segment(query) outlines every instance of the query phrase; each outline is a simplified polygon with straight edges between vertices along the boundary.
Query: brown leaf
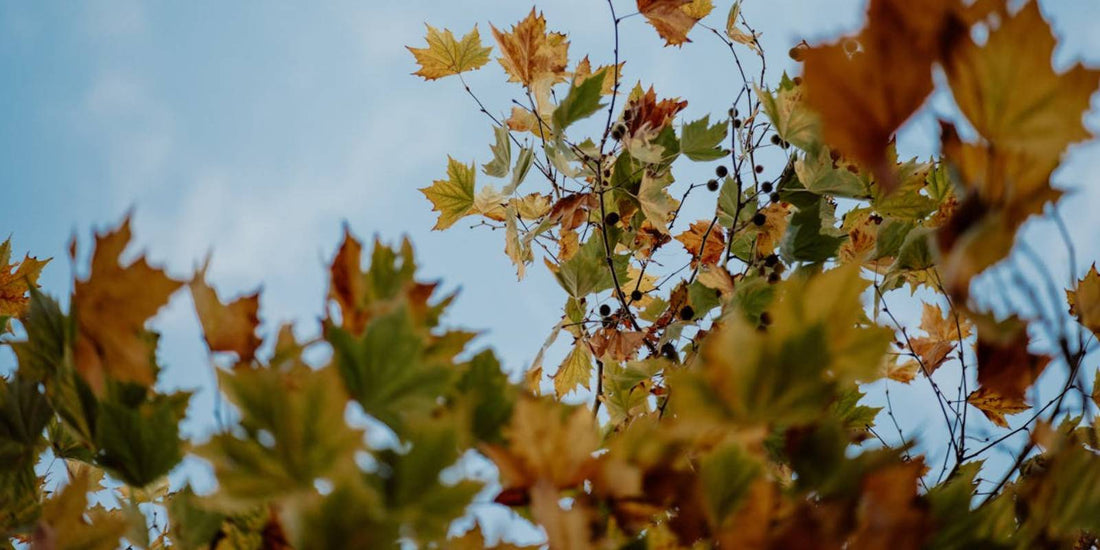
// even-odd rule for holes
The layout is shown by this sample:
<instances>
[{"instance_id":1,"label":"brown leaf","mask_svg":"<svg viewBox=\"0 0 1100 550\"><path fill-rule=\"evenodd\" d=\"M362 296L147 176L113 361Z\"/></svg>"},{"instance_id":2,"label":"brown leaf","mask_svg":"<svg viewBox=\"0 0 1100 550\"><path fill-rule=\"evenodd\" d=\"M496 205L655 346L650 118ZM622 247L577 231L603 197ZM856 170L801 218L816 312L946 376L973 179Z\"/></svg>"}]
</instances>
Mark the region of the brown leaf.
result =
<instances>
[{"instance_id":1,"label":"brown leaf","mask_svg":"<svg viewBox=\"0 0 1100 550\"><path fill-rule=\"evenodd\" d=\"M690 229L674 238L682 243L692 257L691 265L716 265L721 259L726 249L725 244L725 237L721 227L706 220L700 220L691 224Z\"/></svg>"},{"instance_id":2,"label":"brown leaf","mask_svg":"<svg viewBox=\"0 0 1100 550\"><path fill-rule=\"evenodd\" d=\"M1100 276L1094 263L1084 277L1078 281L1076 290L1066 290L1067 300L1070 307L1070 314L1078 318L1083 325L1095 334L1100 335Z\"/></svg>"},{"instance_id":3,"label":"brown leaf","mask_svg":"<svg viewBox=\"0 0 1100 550\"><path fill-rule=\"evenodd\" d=\"M681 45L692 40L687 38L687 34L696 23L711 10L695 10L692 0L637 0L637 7L639 12L644 15L649 22L666 42L666 46Z\"/></svg>"},{"instance_id":4,"label":"brown leaf","mask_svg":"<svg viewBox=\"0 0 1100 550\"><path fill-rule=\"evenodd\" d=\"M687 102L678 98L666 98L658 101L652 85L646 92L640 94L640 88L636 89L624 110L623 118L627 128L626 137L631 138L637 138L646 141L654 137L663 129L671 123L676 115L687 106Z\"/></svg>"},{"instance_id":5,"label":"brown leaf","mask_svg":"<svg viewBox=\"0 0 1100 550\"><path fill-rule=\"evenodd\" d=\"M353 334L360 334L365 327L368 319L368 313L362 306L366 299L367 289L361 271L362 244L350 234L350 230L345 227L344 239L330 267L330 283L329 296L336 301L340 309L342 326Z\"/></svg>"},{"instance_id":6,"label":"brown leaf","mask_svg":"<svg viewBox=\"0 0 1100 550\"><path fill-rule=\"evenodd\" d=\"M589 211L599 206L597 200L591 193L575 193L566 196L559 200L551 207L549 215L551 220L555 223L560 223L562 230L571 230L577 228L587 220Z\"/></svg>"},{"instance_id":7,"label":"brown leaf","mask_svg":"<svg viewBox=\"0 0 1100 550\"><path fill-rule=\"evenodd\" d=\"M1025 323L1013 318L998 324L994 329L979 332L976 352L978 364L978 381L980 386L1011 401L1023 402L1026 391L1035 381L1050 361L1050 357L1032 354L1028 350L1028 336Z\"/></svg>"},{"instance_id":8,"label":"brown leaf","mask_svg":"<svg viewBox=\"0 0 1100 550\"><path fill-rule=\"evenodd\" d=\"M518 82L529 88L538 81L545 79L555 83L565 81L569 42L564 34L555 32L547 32L545 18L533 8L528 16L512 27L511 31L506 33L491 25L494 36L501 50L502 55L498 60L509 76L509 82Z\"/></svg>"},{"instance_id":9,"label":"brown leaf","mask_svg":"<svg viewBox=\"0 0 1100 550\"><path fill-rule=\"evenodd\" d=\"M196 311L203 329L205 341L212 352L236 352L241 363L250 361L262 341L255 333L258 325L259 292L241 297L228 304L223 304L219 299L215 290L205 282L206 264L195 275L189 285Z\"/></svg>"},{"instance_id":10,"label":"brown leaf","mask_svg":"<svg viewBox=\"0 0 1100 550\"><path fill-rule=\"evenodd\" d=\"M807 102L821 117L824 139L830 147L838 150L874 172L883 186L890 190L896 184L887 150L894 133L922 104L933 88L931 65L949 50L950 46L966 35L968 29L960 13L960 5L955 0L934 0L926 2L912 2L908 0L872 0L868 9L867 24L857 36L805 51L803 79Z\"/></svg>"},{"instance_id":11,"label":"brown leaf","mask_svg":"<svg viewBox=\"0 0 1100 550\"><path fill-rule=\"evenodd\" d=\"M857 511L857 527L848 547L852 550L919 550L931 529L931 517L927 506L922 503L918 495L918 480L924 472L924 464L921 458L907 462L890 465L869 474L863 479L861 496Z\"/></svg>"},{"instance_id":12,"label":"brown leaf","mask_svg":"<svg viewBox=\"0 0 1100 550\"><path fill-rule=\"evenodd\" d=\"M118 229L97 235L88 278L74 283L73 306L77 328L74 356L77 371L97 393L101 392L107 379L136 383L150 388L155 382L157 369L154 361L155 337L145 329L145 322L159 310L183 283L170 278L161 270L150 266L143 255L125 267L118 262L131 239L130 220L127 216Z\"/></svg>"},{"instance_id":13,"label":"brown leaf","mask_svg":"<svg viewBox=\"0 0 1100 550\"><path fill-rule=\"evenodd\" d=\"M606 359L619 362L633 359L639 348L643 345L645 338L645 333L636 331L622 331L615 329L600 328L593 336L591 340L592 351L597 358Z\"/></svg>"}]
</instances>

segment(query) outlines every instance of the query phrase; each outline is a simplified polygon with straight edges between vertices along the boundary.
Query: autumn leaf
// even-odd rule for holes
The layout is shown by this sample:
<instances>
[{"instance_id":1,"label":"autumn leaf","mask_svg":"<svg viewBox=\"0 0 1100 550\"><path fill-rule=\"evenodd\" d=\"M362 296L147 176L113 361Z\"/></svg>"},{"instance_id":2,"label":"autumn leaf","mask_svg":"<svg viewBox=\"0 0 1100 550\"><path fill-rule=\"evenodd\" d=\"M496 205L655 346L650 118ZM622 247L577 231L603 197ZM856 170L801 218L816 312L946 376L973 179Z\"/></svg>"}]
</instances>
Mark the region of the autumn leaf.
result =
<instances>
[{"instance_id":1,"label":"autumn leaf","mask_svg":"<svg viewBox=\"0 0 1100 550\"><path fill-rule=\"evenodd\" d=\"M406 47L415 57L420 69L414 74L428 80L432 80L447 76L478 69L489 62L490 47L482 47L478 31L476 26L459 41L456 41L451 31L445 28L442 32L426 24L427 30L426 40L428 48L418 48Z\"/></svg>"},{"instance_id":2,"label":"autumn leaf","mask_svg":"<svg viewBox=\"0 0 1100 550\"><path fill-rule=\"evenodd\" d=\"M638 193L638 199L643 214L653 229L660 234L665 235L669 234L668 226L674 212L678 208L680 203L668 193L667 187L673 183L671 177L667 173L661 176L653 176L647 172L643 174Z\"/></svg>"},{"instance_id":3,"label":"autumn leaf","mask_svg":"<svg viewBox=\"0 0 1100 550\"><path fill-rule=\"evenodd\" d=\"M511 32L502 32L492 25L492 31L501 51L500 63L509 77L509 82L518 82L529 88L539 80L548 80L553 83L565 81L569 43L564 34L555 32L547 32L545 19L541 13L537 14L533 7L528 16L512 27Z\"/></svg>"},{"instance_id":4,"label":"autumn leaf","mask_svg":"<svg viewBox=\"0 0 1100 550\"><path fill-rule=\"evenodd\" d=\"M130 222L128 217L117 229L97 235L88 279L75 281L72 303L78 331L74 350L76 370L97 393L102 391L107 380L133 382L150 388L156 380L157 368L154 359L155 339L145 328L145 322L167 303L171 295L181 286L180 282L170 278L161 270L150 266L143 255L124 267L118 262L131 239Z\"/></svg>"},{"instance_id":5,"label":"autumn leaf","mask_svg":"<svg viewBox=\"0 0 1100 550\"><path fill-rule=\"evenodd\" d=\"M687 35L695 24L712 10L713 6L709 0L637 0L638 11L645 16L648 21L666 42L666 46L681 45L685 42L691 42Z\"/></svg>"},{"instance_id":6,"label":"autumn leaf","mask_svg":"<svg viewBox=\"0 0 1100 550\"><path fill-rule=\"evenodd\" d=\"M690 229L675 237L684 247L692 257L692 265L715 265L721 260L725 250L725 238L721 227L706 220L699 220L691 224Z\"/></svg>"},{"instance_id":7,"label":"autumn leaf","mask_svg":"<svg viewBox=\"0 0 1100 550\"><path fill-rule=\"evenodd\" d=\"M578 339L574 344L573 348L561 363L553 377L555 392L559 398L564 396L580 386L588 390L592 369L592 352L584 341Z\"/></svg>"},{"instance_id":8,"label":"autumn leaf","mask_svg":"<svg viewBox=\"0 0 1100 550\"><path fill-rule=\"evenodd\" d=\"M922 502L918 494L918 483L926 468L921 457L909 462L894 464L868 474L862 481L861 494L857 512L857 526L849 548L860 550L892 549L897 550L918 550L923 547L923 539L930 533L932 521L926 504Z\"/></svg>"},{"instance_id":9,"label":"autumn leaf","mask_svg":"<svg viewBox=\"0 0 1100 550\"><path fill-rule=\"evenodd\" d=\"M441 214L432 230L443 230L454 224L457 220L469 215L473 212L475 196L474 187L476 175L473 164L465 165L448 156L447 179L434 181L432 186L419 189L433 204L433 211L437 211Z\"/></svg>"},{"instance_id":10,"label":"autumn leaf","mask_svg":"<svg viewBox=\"0 0 1100 550\"><path fill-rule=\"evenodd\" d=\"M633 91L624 110L623 117L626 124L626 131L625 138L648 142L672 122L676 114L687 107L687 102L676 98L666 98L658 100L653 86L643 93L639 87Z\"/></svg>"},{"instance_id":11,"label":"autumn leaf","mask_svg":"<svg viewBox=\"0 0 1100 550\"><path fill-rule=\"evenodd\" d=\"M127 527L126 521L118 513L110 514L105 511L87 511L87 493L92 490L90 476L86 473L72 478L69 483L43 504L42 514L35 528L30 547L37 549L63 549L110 550L118 547L120 538L125 534Z\"/></svg>"},{"instance_id":12,"label":"autumn leaf","mask_svg":"<svg viewBox=\"0 0 1100 550\"><path fill-rule=\"evenodd\" d=\"M259 292L240 297L228 304L221 303L215 290L206 283L205 278L208 262L195 275L189 285L192 297L208 347L214 352L235 352L241 362L250 362L262 340L254 333L258 326Z\"/></svg>"},{"instance_id":13,"label":"autumn leaf","mask_svg":"<svg viewBox=\"0 0 1100 550\"><path fill-rule=\"evenodd\" d=\"M911 350L919 356L926 375L930 375L938 369L947 359L949 353L955 349L957 344L971 335L972 327L970 321L960 314L956 326L956 316L950 312L945 317L938 305L924 302L920 328L928 335L923 337L914 337L909 339Z\"/></svg>"},{"instance_id":14,"label":"autumn leaf","mask_svg":"<svg viewBox=\"0 0 1100 550\"><path fill-rule=\"evenodd\" d=\"M1075 290L1066 290L1067 301L1070 307L1070 314L1078 318L1083 325L1095 334L1100 335L1100 276L1094 263L1084 277L1079 280Z\"/></svg>"},{"instance_id":15,"label":"autumn leaf","mask_svg":"<svg viewBox=\"0 0 1100 550\"><path fill-rule=\"evenodd\" d=\"M0 319L7 317L21 317L26 314L29 306L29 298L27 294L32 286L37 288L37 280L43 268L51 259L41 261L28 255L19 264L11 263L11 238L0 244ZM6 329L6 323L0 321L0 333Z\"/></svg>"},{"instance_id":16,"label":"autumn leaf","mask_svg":"<svg viewBox=\"0 0 1100 550\"><path fill-rule=\"evenodd\" d=\"M608 95L613 93L617 78L621 83L625 61L619 63L617 67L613 65L603 65L593 70L588 56L587 55L577 63L573 73L573 84L578 85L590 77L590 76L602 74L602 85L600 91L600 95Z\"/></svg>"},{"instance_id":17,"label":"autumn leaf","mask_svg":"<svg viewBox=\"0 0 1100 550\"><path fill-rule=\"evenodd\" d=\"M880 183L889 189L895 185L886 151L894 133L923 103L933 88L931 66L956 41L966 36L967 26L961 19L958 3L949 0L914 3L903 0L872 0L867 11L867 24L859 34L828 45L815 47L805 51L803 79L807 104L820 115L824 140L829 146L854 159L877 175Z\"/></svg>"},{"instance_id":18,"label":"autumn leaf","mask_svg":"<svg viewBox=\"0 0 1100 550\"><path fill-rule=\"evenodd\" d=\"M977 319L979 331L976 352L978 364L978 378L979 388L969 395L967 401L979 409L996 425L1004 428L1008 427L1004 415L1017 413L1031 408L1025 398L1026 391L1033 385L1050 361L1050 357L1032 354L1028 350L1029 341L1026 323L1014 317L998 322L980 315Z\"/></svg>"},{"instance_id":19,"label":"autumn leaf","mask_svg":"<svg viewBox=\"0 0 1100 550\"><path fill-rule=\"evenodd\" d=\"M894 362L890 362L884 373L887 378L904 384L908 384L915 379L916 375L920 370L920 366L918 362L914 360L909 360L899 364Z\"/></svg>"}]
</instances>

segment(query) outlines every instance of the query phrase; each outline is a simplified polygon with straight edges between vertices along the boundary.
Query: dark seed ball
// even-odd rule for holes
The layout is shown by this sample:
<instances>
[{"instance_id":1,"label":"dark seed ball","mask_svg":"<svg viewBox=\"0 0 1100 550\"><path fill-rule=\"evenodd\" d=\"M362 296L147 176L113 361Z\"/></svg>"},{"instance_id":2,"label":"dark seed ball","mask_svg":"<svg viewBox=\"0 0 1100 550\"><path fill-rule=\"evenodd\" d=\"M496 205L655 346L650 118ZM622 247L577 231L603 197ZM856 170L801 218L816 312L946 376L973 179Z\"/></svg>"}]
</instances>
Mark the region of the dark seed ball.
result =
<instances>
[{"instance_id":1,"label":"dark seed ball","mask_svg":"<svg viewBox=\"0 0 1100 550\"><path fill-rule=\"evenodd\" d=\"M719 187L718 181L714 179L710 179L707 183L706 185L707 189L713 192L714 191L718 191Z\"/></svg>"},{"instance_id":2,"label":"dark seed ball","mask_svg":"<svg viewBox=\"0 0 1100 550\"><path fill-rule=\"evenodd\" d=\"M767 279L769 284L774 284L779 282L781 277L780 277L779 273L773 272L772 273L768 275L768 279Z\"/></svg>"},{"instance_id":3,"label":"dark seed ball","mask_svg":"<svg viewBox=\"0 0 1100 550\"><path fill-rule=\"evenodd\" d=\"M758 212L753 216L753 223L757 226L763 226L766 222L767 219L765 214Z\"/></svg>"},{"instance_id":4,"label":"dark seed ball","mask_svg":"<svg viewBox=\"0 0 1100 550\"><path fill-rule=\"evenodd\" d=\"M771 182L765 182L761 184L761 191L765 193L771 193L773 189L773 186Z\"/></svg>"},{"instance_id":5,"label":"dark seed ball","mask_svg":"<svg viewBox=\"0 0 1100 550\"><path fill-rule=\"evenodd\" d=\"M605 225L612 226L616 224L620 221L620 215L616 212L612 212L607 214L605 218Z\"/></svg>"},{"instance_id":6,"label":"dark seed ball","mask_svg":"<svg viewBox=\"0 0 1100 550\"><path fill-rule=\"evenodd\" d=\"M764 171L764 167L761 165L756 165L755 168L756 173L761 173Z\"/></svg>"},{"instance_id":7,"label":"dark seed ball","mask_svg":"<svg viewBox=\"0 0 1100 550\"><path fill-rule=\"evenodd\" d=\"M676 350L672 343L668 342L662 345L661 350L660 350L663 355L667 357L674 358L676 357Z\"/></svg>"},{"instance_id":8,"label":"dark seed ball","mask_svg":"<svg viewBox=\"0 0 1100 550\"><path fill-rule=\"evenodd\" d=\"M611 310L610 306L606 304L602 304L599 309L600 315L605 317L608 316L611 312Z\"/></svg>"},{"instance_id":9,"label":"dark seed ball","mask_svg":"<svg viewBox=\"0 0 1100 550\"><path fill-rule=\"evenodd\" d=\"M760 322L762 325L767 326L771 324L772 320L771 316L769 312L765 311L760 314Z\"/></svg>"},{"instance_id":10,"label":"dark seed ball","mask_svg":"<svg viewBox=\"0 0 1100 550\"><path fill-rule=\"evenodd\" d=\"M780 145L782 142L781 138L777 135L773 133L770 140L773 145Z\"/></svg>"},{"instance_id":11,"label":"dark seed ball","mask_svg":"<svg viewBox=\"0 0 1100 550\"><path fill-rule=\"evenodd\" d=\"M717 177L722 178L726 177L728 173L728 168L724 165L720 165L716 167L715 172Z\"/></svg>"},{"instance_id":12,"label":"dark seed ball","mask_svg":"<svg viewBox=\"0 0 1100 550\"><path fill-rule=\"evenodd\" d=\"M680 310L679 315L681 319L687 321L693 319L695 315L694 309L690 306L685 306Z\"/></svg>"},{"instance_id":13,"label":"dark seed ball","mask_svg":"<svg viewBox=\"0 0 1100 550\"><path fill-rule=\"evenodd\" d=\"M767 267L774 267L778 263L779 259L776 254L771 254L764 258L764 262Z\"/></svg>"},{"instance_id":14,"label":"dark seed ball","mask_svg":"<svg viewBox=\"0 0 1100 550\"><path fill-rule=\"evenodd\" d=\"M734 128L740 128L742 124L742 120L738 118L734 118L732 122Z\"/></svg>"},{"instance_id":15,"label":"dark seed ball","mask_svg":"<svg viewBox=\"0 0 1100 550\"><path fill-rule=\"evenodd\" d=\"M639 290L635 290L631 292L631 300L634 301L638 301L642 299L643 295Z\"/></svg>"},{"instance_id":16,"label":"dark seed ball","mask_svg":"<svg viewBox=\"0 0 1100 550\"><path fill-rule=\"evenodd\" d=\"M780 202L780 196L778 192L774 192L769 195L770 202L776 203Z\"/></svg>"}]
</instances>

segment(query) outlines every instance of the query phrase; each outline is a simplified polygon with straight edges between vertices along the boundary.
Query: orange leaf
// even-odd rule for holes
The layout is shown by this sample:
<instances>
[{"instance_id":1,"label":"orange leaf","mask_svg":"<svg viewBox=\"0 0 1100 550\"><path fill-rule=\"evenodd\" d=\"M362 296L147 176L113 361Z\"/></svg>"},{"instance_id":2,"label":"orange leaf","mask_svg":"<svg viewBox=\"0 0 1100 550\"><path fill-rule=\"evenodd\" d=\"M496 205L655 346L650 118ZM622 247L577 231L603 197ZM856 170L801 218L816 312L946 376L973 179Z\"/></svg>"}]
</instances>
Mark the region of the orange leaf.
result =
<instances>
[{"instance_id":1,"label":"orange leaf","mask_svg":"<svg viewBox=\"0 0 1100 550\"><path fill-rule=\"evenodd\" d=\"M691 224L690 229L674 238L683 244L685 248L692 256L692 265L699 263L703 265L716 265L721 259L726 249L725 244L725 237L721 227L706 220L700 220Z\"/></svg>"},{"instance_id":2,"label":"orange leaf","mask_svg":"<svg viewBox=\"0 0 1100 550\"><path fill-rule=\"evenodd\" d=\"M688 102L675 98L668 98L658 101L652 85L645 93L640 93L640 87L633 93L622 115L627 127L626 137L646 140L650 137L654 137L663 129L671 123L677 113L686 108Z\"/></svg>"},{"instance_id":3,"label":"orange leaf","mask_svg":"<svg viewBox=\"0 0 1100 550\"><path fill-rule=\"evenodd\" d=\"M887 190L896 185L887 149L894 133L922 104L933 88L932 65L950 46L967 32L958 2L951 0L912 2L908 0L872 0L868 9L867 25L857 36L843 39L837 43L805 50L803 79L807 104L821 115L824 140L832 147L872 170Z\"/></svg>"},{"instance_id":4,"label":"orange leaf","mask_svg":"<svg viewBox=\"0 0 1100 550\"><path fill-rule=\"evenodd\" d=\"M360 269L362 247L361 243L351 235L346 226L344 240L330 267L330 297L335 299L340 309L343 328L354 334L360 334L366 326L368 314L363 305L366 299L367 289Z\"/></svg>"},{"instance_id":5,"label":"orange leaf","mask_svg":"<svg viewBox=\"0 0 1100 550\"><path fill-rule=\"evenodd\" d=\"M191 281L189 285L195 307L209 348L216 352L236 352L241 362L249 362L262 341L254 334L258 325L259 292L239 298L228 304L223 304L219 299L215 290L205 282L206 264Z\"/></svg>"},{"instance_id":6,"label":"orange leaf","mask_svg":"<svg viewBox=\"0 0 1100 550\"><path fill-rule=\"evenodd\" d=\"M43 268L51 259L40 261L28 255L19 264L9 263L11 249L10 238L0 245L0 317L20 317L25 314L29 305L29 299L26 295L32 287L37 288L37 280ZM5 326L0 323L0 332L5 331Z\"/></svg>"},{"instance_id":7,"label":"orange leaf","mask_svg":"<svg viewBox=\"0 0 1100 550\"><path fill-rule=\"evenodd\" d=\"M74 356L77 371L97 393L102 392L107 379L136 383L150 388L155 382L157 369L154 361L155 336L144 328L145 322L159 310L183 283L170 278L161 270L150 266L143 255L125 267L118 262L131 239L130 220L128 216L117 230L97 235L89 277L75 282L72 302L77 328Z\"/></svg>"},{"instance_id":8,"label":"orange leaf","mask_svg":"<svg viewBox=\"0 0 1100 550\"><path fill-rule=\"evenodd\" d=\"M506 33L491 25L493 34L502 52L499 62L509 76L509 82L518 82L529 88L539 80L548 79L552 82L560 82L565 80L569 43L563 33L547 32L545 19L541 13L537 14L533 7L528 16L512 27L511 31Z\"/></svg>"}]
</instances>

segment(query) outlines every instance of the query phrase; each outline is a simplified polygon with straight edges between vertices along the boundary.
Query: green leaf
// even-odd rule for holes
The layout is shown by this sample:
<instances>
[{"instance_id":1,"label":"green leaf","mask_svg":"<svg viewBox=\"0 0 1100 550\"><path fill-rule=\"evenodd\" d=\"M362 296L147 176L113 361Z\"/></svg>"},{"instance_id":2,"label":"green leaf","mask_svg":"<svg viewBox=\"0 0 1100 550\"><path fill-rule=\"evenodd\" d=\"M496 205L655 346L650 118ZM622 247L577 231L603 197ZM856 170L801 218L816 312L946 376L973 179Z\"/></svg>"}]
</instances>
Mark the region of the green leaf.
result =
<instances>
[{"instance_id":1,"label":"green leaf","mask_svg":"<svg viewBox=\"0 0 1100 550\"><path fill-rule=\"evenodd\" d=\"M760 463L754 459L738 444L727 444L710 453L700 461L699 470L700 481L706 501L707 509L714 525L721 526L728 517L740 507L752 483L759 475L762 469Z\"/></svg>"},{"instance_id":2,"label":"green leaf","mask_svg":"<svg viewBox=\"0 0 1100 550\"><path fill-rule=\"evenodd\" d=\"M572 297L579 299L591 294L614 288L614 279L607 263L602 234L595 232L580 248L573 257L561 264L555 276L559 283ZM621 283L627 280L629 256L620 254L612 254L612 263L617 278Z\"/></svg>"},{"instance_id":3,"label":"green leaf","mask_svg":"<svg viewBox=\"0 0 1100 550\"><path fill-rule=\"evenodd\" d=\"M491 148L493 155L493 160L488 163L482 165L482 169L485 174L493 177L502 178L508 174L509 166L511 159L511 143L509 129L506 125L494 127L495 141Z\"/></svg>"},{"instance_id":4,"label":"green leaf","mask_svg":"<svg viewBox=\"0 0 1100 550\"><path fill-rule=\"evenodd\" d=\"M780 138L801 149L808 151L815 150L819 145L820 137L819 118L805 106L802 97L802 88L784 73L775 94L760 88L755 89L767 115Z\"/></svg>"},{"instance_id":5,"label":"green leaf","mask_svg":"<svg viewBox=\"0 0 1100 550\"><path fill-rule=\"evenodd\" d=\"M447 360L425 357L426 335L417 329L405 307L401 307L388 314L372 319L361 336L357 338L339 327L326 328L326 338L333 347L335 364L349 394L363 407L364 411L387 425L400 435L404 430L406 421L411 417L427 415L436 405L436 400L450 384L454 370Z\"/></svg>"},{"instance_id":6,"label":"green leaf","mask_svg":"<svg viewBox=\"0 0 1100 550\"><path fill-rule=\"evenodd\" d=\"M439 218L432 230L442 230L448 228L458 220L470 214L474 203L475 170L473 164L467 165L461 163L448 156L447 180L435 180L431 186L419 189L433 205L433 211L439 211Z\"/></svg>"},{"instance_id":7,"label":"green leaf","mask_svg":"<svg viewBox=\"0 0 1100 550\"><path fill-rule=\"evenodd\" d=\"M872 193L868 184L857 172L850 171L847 166L837 166L830 155L829 151L824 148L820 148L812 153L807 153L805 157L796 161L794 167L799 180L809 191L819 195L830 195L849 198L867 198Z\"/></svg>"},{"instance_id":8,"label":"green leaf","mask_svg":"<svg viewBox=\"0 0 1100 550\"><path fill-rule=\"evenodd\" d=\"M533 150L528 147L523 147L520 152L515 165L512 171L512 179L509 185L504 188L501 193L506 196L511 195L526 178L533 163Z\"/></svg>"},{"instance_id":9,"label":"green leaf","mask_svg":"<svg viewBox=\"0 0 1100 550\"><path fill-rule=\"evenodd\" d=\"M929 248L929 239L934 232L934 229L919 227L907 233L898 250L896 262L891 267L892 272L900 270L920 270L928 268L934 265L934 257Z\"/></svg>"},{"instance_id":10,"label":"green leaf","mask_svg":"<svg viewBox=\"0 0 1100 550\"><path fill-rule=\"evenodd\" d=\"M172 494L168 500L167 509L170 519L169 524L173 545L178 546L183 550L196 550L208 548L215 542L215 538L221 530L223 521L228 517L224 514L207 508L189 485Z\"/></svg>"},{"instance_id":11,"label":"green leaf","mask_svg":"<svg viewBox=\"0 0 1100 550\"><path fill-rule=\"evenodd\" d=\"M178 433L178 422L184 417L190 393L180 392L169 395L157 395L152 401L135 408L111 401L100 402L96 425L97 464L108 470L113 474L133 487L145 487L168 473L182 458L182 445Z\"/></svg>"},{"instance_id":12,"label":"green leaf","mask_svg":"<svg viewBox=\"0 0 1100 550\"><path fill-rule=\"evenodd\" d=\"M510 384L497 359L491 351L486 350L474 356L465 366L465 370L455 386L464 405L470 412L471 432L476 441L494 443L502 440L502 428L509 422L516 399L516 388Z\"/></svg>"},{"instance_id":13,"label":"green leaf","mask_svg":"<svg viewBox=\"0 0 1100 550\"><path fill-rule=\"evenodd\" d=\"M604 105L600 102L600 98L606 69L587 77L579 84L573 84L566 96L553 112L552 119L555 134L558 134L572 124L593 114L600 110Z\"/></svg>"},{"instance_id":14,"label":"green leaf","mask_svg":"<svg viewBox=\"0 0 1100 550\"><path fill-rule=\"evenodd\" d=\"M888 193L883 191L881 186L873 186L874 195L871 203L873 208L884 217L892 217L904 220L918 220L926 217L937 209L938 201L921 193L925 186L926 179L932 172L932 165L928 163L917 163L914 159L897 166L897 178L900 183L897 188L892 190Z\"/></svg>"},{"instance_id":15,"label":"green leaf","mask_svg":"<svg viewBox=\"0 0 1100 550\"><path fill-rule=\"evenodd\" d=\"M33 465L35 455L42 445L45 426L53 417L53 411L38 383L24 379L17 372L9 379L0 379L0 462L14 467L24 461Z\"/></svg>"},{"instance_id":16,"label":"green leaf","mask_svg":"<svg viewBox=\"0 0 1100 550\"><path fill-rule=\"evenodd\" d=\"M314 493L314 480L331 476L352 464L352 455L361 443L361 432L348 427L344 420L347 397L333 368L314 369L298 363L289 369L251 368L238 369L232 372L218 371L220 386L241 414L242 437L228 432L216 435L196 452L211 462L223 493L229 502L250 504L298 492Z\"/></svg>"},{"instance_id":17,"label":"green leaf","mask_svg":"<svg viewBox=\"0 0 1100 550\"><path fill-rule=\"evenodd\" d=\"M827 217L828 212L824 210L825 206L824 200L819 197L811 202L800 205L791 217L788 229L781 242L780 249L782 255L789 261L800 261L821 262L835 257L837 250L845 238L831 234L832 227L823 224L823 217Z\"/></svg>"},{"instance_id":18,"label":"green leaf","mask_svg":"<svg viewBox=\"0 0 1100 550\"><path fill-rule=\"evenodd\" d=\"M696 121L683 125L681 133L681 152L690 159L696 161L712 161L723 157L727 154L721 145L727 134L727 121L723 120L710 127L709 122L709 115Z\"/></svg>"},{"instance_id":19,"label":"green leaf","mask_svg":"<svg viewBox=\"0 0 1100 550\"><path fill-rule=\"evenodd\" d=\"M886 220L879 226L876 237L874 253L872 254L871 259L875 260L886 257L896 256L909 233L914 229L914 223L890 218Z\"/></svg>"}]
</instances>

